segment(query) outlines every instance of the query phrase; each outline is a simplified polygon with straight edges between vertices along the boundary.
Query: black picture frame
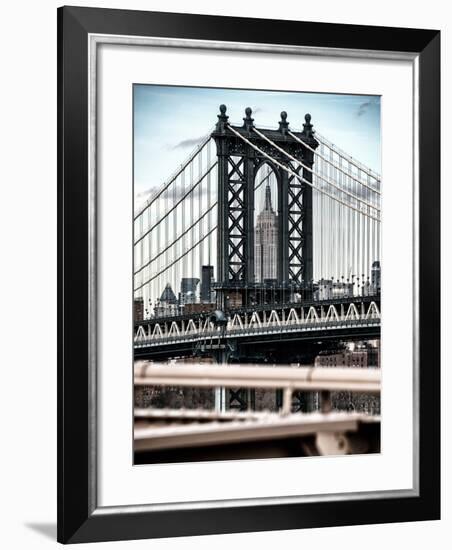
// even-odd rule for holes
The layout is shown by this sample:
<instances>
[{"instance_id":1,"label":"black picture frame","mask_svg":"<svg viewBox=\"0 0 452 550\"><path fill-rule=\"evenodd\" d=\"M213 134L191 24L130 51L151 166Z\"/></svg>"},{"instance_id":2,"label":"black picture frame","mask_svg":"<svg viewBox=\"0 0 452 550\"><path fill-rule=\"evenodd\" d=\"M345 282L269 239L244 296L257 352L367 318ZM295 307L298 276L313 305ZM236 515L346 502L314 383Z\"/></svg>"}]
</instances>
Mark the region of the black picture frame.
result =
<instances>
[{"instance_id":1,"label":"black picture frame","mask_svg":"<svg viewBox=\"0 0 452 550\"><path fill-rule=\"evenodd\" d=\"M440 31L287 21L72 7L61 7L58 14L58 542L67 543L241 532L440 519L440 171ZM359 500L276 504L153 511L100 509L95 504L95 474L92 467L94 447L90 430L92 398L92 374L89 369L92 332L89 321L90 307L89 292L90 278L89 219L90 199L88 189L88 37L89 33L279 44L343 49L404 52L415 54L418 66L419 127L418 131L419 157L419 222L418 226L419 258L418 289L419 317L419 495L414 497L392 498L378 497Z\"/></svg>"}]
</instances>

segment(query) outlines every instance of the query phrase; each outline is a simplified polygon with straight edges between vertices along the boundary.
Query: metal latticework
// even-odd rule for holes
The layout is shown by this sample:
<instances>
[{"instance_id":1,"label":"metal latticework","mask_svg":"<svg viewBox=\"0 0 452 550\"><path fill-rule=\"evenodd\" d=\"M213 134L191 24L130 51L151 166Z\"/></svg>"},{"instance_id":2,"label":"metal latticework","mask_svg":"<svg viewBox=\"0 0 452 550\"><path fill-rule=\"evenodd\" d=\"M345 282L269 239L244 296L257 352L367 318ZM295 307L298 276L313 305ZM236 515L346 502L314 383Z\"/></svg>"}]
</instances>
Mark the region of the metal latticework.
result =
<instances>
[{"instance_id":1,"label":"metal latticework","mask_svg":"<svg viewBox=\"0 0 452 550\"><path fill-rule=\"evenodd\" d=\"M305 277L305 259L306 254L303 253L305 242L305 227L306 209L303 199L307 195L306 185L298 180L294 175L290 175L288 179L288 203L287 207L288 229L288 269L289 280L301 285ZM299 174L302 166L294 167L290 166L295 174Z\"/></svg>"},{"instance_id":2,"label":"metal latticework","mask_svg":"<svg viewBox=\"0 0 452 550\"><path fill-rule=\"evenodd\" d=\"M195 308L196 304L205 303L221 309L298 300L308 296L323 299L338 291L352 296L379 292L381 244L380 233L381 205L381 180L377 174L345 153L313 130L310 115L306 115L301 131L291 131L284 111L277 129L256 128L250 108L246 109L242 126L229 123L225 105L220 107L218 121L212 133L207 136L167 182L155 191L146 203L139 208L134 218L134 298L143 301L143 317L179 315ZM272 219L277 232L271 254L274 265L270 281L256 274L255 253L257 194L265 191L264 183L270 180L275 189Z\"/></svg>"},{"instance_id":3,"label":"metal latticework","mask_svg":"<svg viewBox=\"0 0 452 550\"><path fill-rule=\"evenodd\" d=\"M244 172L244 158L236 157L227 157L228 168L227 187L227 210L228 224L227 231L229 236L228 243L228 278L234 284L245 279L246 273L246 263L245 259L246 255L246 230L245 226L246 212L246 200L245 196L246 188L246 180Z\"/></svg>"},{"instance_id":4,"label":"metal latticework","mask_svg":"<svg viewBox=\"0 0 452 550\"><path fill-rule=\"evenodd\" d=\"M222 306L226 306L227 296L231 294L231 288L236 288L235 301L244 305L262 298L263 290L257 289L254 273L254 228L251 222L255 209L255 176L264 162L270 166L278 181L278 237L277 278L271 283L279 296L289 289L305 286L312 278L312 189L306 186L302 178L312 182L313 156L311 152L319 145L313 136L310 116L306 120L303 131L297 134L297 140L288 137L289 125L286 112L282 112L278 130L256 130L250 107L246 109L242 127L229 124L225 106L221 106L216 128L212 135L216 143L219 166L219 229L218 270L219 276L217 286ZM225 175L225 167L230 165L233 169ZM239 177L234 181L230 180L233 175ZM305 141L310 149L304 146Z\"/></svg>"}]
</instances>

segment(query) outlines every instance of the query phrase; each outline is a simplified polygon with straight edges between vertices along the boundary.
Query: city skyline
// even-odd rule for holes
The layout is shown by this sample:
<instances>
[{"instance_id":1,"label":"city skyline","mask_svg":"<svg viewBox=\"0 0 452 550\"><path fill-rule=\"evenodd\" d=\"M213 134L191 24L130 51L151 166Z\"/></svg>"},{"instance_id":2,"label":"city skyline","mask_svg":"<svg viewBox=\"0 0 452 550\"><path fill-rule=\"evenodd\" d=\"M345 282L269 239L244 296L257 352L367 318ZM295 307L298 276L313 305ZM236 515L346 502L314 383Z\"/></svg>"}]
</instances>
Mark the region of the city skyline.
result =
<instances>
[{"instance_id":1,"label":"city skyline","mask_svg":"<svg viewBox=\"0 0 452 550\"><path fill-rule=\"evenodd\" d=\"M254 281L261 282L277 279L277 256L278 238L277 215L273 207L271 186L268 179L263 192L264 203L257 215L254 232L255 236L255 268ZM176 298L177 289L173 289L170 282L166 282L162 292L157 291L155 304L146 304L163 314L188 304L199 303L211 303L212 289L212 283L214 279L214 266L210 265L200 266L201 278L193 277L182 277L179 282L180 290ZM206 281L206 273L209 273Z\"/></svg>"}]
</instances>

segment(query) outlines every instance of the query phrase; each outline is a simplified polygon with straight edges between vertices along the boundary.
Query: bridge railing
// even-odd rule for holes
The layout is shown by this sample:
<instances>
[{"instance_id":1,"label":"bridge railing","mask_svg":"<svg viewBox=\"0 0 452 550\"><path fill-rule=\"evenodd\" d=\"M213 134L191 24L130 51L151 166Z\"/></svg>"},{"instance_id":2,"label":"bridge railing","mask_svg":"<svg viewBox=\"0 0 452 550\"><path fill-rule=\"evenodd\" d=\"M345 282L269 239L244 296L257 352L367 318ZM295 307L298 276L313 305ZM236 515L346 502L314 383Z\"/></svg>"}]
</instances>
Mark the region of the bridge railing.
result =
<instances>
[{"instance_id":1,"label":"bridge railing","mask_svg":"<svg viewBox=\"0 0 452 550\"><path fill-rule=\"evenodd\" d=\"M298 330L305 331L315 329L329 329L351 327L349 328L380 324L381 313L376 303L371 302L368 308L361 312L353 303L345 310L340 312L332 306L321 316L312 306L302 316L292 308L284 318L275 311L270 313L264 318L256 312L244 317L238 314L229 319L226 328L216 327L209 319L194 321L183 324L173 321L169 323L159 322L145 326L141 325L136 329L134 341L136 347L151 341L157 341L162 344L173 341L179 341L196 337L211 338L226 336L239 336L259 332L268 332Z\"/></svg>"},{"instance_id":2,"label":"bridge railing","mask_svg":"<svg viewBox=\"0 0 452 550\"><path fill-rule=\"evenodd\" d=\"M254 388L283 390L282 405L278 412L221 410L163 409L145 407L135 408L135 451L143 452L167 449L177 449L202 445L254 442L258 447L258 442L265 439L280 440L284 438L315 436L317 449L314 454L342 454L360 452L377 452L370 449L370 443L376 434L370 436L363 427L373 425L379 431L379 417L357 412L332 411L331 392L350 392L379 395L381 387L380 368L344 368L281 366L177 364L162 364L144 363L134 365L134 388L147 387ZM292 412L292 396L296 390L306 392L319 392L320 402L320 411L307 413ZM347 435L360 433L361 444L357 446Z\"/></svg>"},{"instance_id":3,"label":"bridge railing","mask_svg":"<svg viewBox=\"0 0 452 550\"><path fill-rule=\"evenodd\" d=\"M284 333L296 331L305 331L333 329L358 328L368 326L380 326L380 319L366 319L368 320L340 321L319 321L312 323L305 324L297 323L290 323L281 326L275 325L257 326L242 328L235 327L224 331L219 327L215 327L211 324L208 329L198 329L184 333L175 331L169 334L146 336L136 336L134 340L134 345L137 349L141 345L147 346L151 343L162 345L193 340L235 337L239 337L254 334L271 334L279 332Z\"/></svg>"},{"instance_id":4,"label":"bridge railing","mask_svg":"<svg viewBox=\"0 0 452 550\"><path fill-rule=\"evenodd\" d=\"M343 391L366 393L380 393L381 381L380 368L306 367L298 367L242 365L192 365L158 364L149 363L134 365L134 386L163 386L251 388L284 389L283 411L290 411L290 402L293 390L322 392Z\"/></svg>"}]
</instances>

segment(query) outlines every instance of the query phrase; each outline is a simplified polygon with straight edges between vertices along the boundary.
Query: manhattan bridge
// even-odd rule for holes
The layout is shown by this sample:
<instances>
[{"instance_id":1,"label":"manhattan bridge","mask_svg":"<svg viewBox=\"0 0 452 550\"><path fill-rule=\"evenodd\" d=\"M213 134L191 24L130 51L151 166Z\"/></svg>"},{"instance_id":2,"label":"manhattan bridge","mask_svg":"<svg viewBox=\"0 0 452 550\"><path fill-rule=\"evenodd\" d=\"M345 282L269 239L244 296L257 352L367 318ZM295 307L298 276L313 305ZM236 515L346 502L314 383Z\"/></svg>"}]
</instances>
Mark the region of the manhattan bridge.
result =
<instances>
[{"instance_id":1,"label":"manhattan bridge","mask_svg":"<svg viewBox=\"0 0 452 550\"><path fill-rule=\"evenodd\" d=\"M221 364L311 364L321 351L336 349L342 342L380 340L381 177L340 149L314 129L308 113L298 131L289 122L285 111L275 128L259 126L248 107L241 124L230 123L225 104L220 106L215 126L171 177L151 195L134 216L134 300L135 306L134 359L164 362L175 359L197 358ZM271 213L274 241L265 243L258 225L263 209ZM244 395L230 389L230 400L246 401Z\"/></svg>"}]
</instances>

